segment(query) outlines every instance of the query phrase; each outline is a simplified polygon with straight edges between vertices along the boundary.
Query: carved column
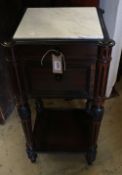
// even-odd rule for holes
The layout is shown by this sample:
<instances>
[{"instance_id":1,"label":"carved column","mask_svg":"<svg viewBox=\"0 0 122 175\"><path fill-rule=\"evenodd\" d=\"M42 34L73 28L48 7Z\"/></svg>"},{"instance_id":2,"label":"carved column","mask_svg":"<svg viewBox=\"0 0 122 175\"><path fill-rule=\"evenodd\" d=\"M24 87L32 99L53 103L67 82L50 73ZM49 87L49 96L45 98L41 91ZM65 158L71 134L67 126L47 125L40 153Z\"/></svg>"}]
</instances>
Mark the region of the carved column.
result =
<instances>
[{"instance_id":1,"label":"carved column","mask_svg":"<svg viewBox=\"0 0 122 175\"><path fill-rule=\"evenodd\" d=\"M14 90L16 93L17 103L17 107L19 116L21 119L21 121L23 128L26 140L26 149L28 156L32 162L35 162L36 160L37 155L34 150L33 144L32 129L31 117L31 113L27 98L24 93L20 77L18 69L18 64L20 63L17 63L14 52L14 47L15 43L12 41L10 42L6 42L2 43L2 46L7 50L4 52L10 53L6 56L8 56L8 62L10 61L10 66L14 72L13 73L14 75L12 85L13 83ZM9 56L10 58L11 60L9 60Z\"/></svg>"},{"instance_id":2,"label":"carved column","mask_svg":"<svg viewBox=\"0 0 122 175\"><path fill-rule=\"evenodd\" d=\"M104 107L105 95L106 87L108 76L109 67L111 59L111 54L112 48L114 45L114 41L110 40L111 41L100 41L98 44L98 57L96 65L96 72L95 85L94 98L93 100L89 100L87 104L87 112L89 116L90 120L90 132L89 145L89 149L86 157L89 164L90 164L94 161L96 157L97 147L97 142L100 126L104 112Z\"/></svg>"}]
</instances>

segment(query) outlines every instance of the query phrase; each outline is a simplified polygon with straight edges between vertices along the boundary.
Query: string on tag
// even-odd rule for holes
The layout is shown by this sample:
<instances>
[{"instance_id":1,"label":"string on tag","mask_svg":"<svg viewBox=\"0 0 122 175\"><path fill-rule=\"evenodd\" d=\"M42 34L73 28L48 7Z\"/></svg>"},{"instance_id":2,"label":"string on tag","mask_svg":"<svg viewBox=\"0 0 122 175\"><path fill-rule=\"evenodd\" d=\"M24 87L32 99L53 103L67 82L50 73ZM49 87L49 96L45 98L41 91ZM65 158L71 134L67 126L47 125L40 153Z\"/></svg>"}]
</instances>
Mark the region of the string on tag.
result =
<instances>
[{"instance_id":1,"label":"string on tag","mask_svg":"<svg viewBox=\"0 0 122 175\"><path fill-rule=\"evenodd\" d=\"M43 65L44 60L49 53L53 52L53 55L55 52L55 54L59 53L61 55L63 62L63 66L64 72L66 70L66 66L65 57L63 53L64 52L61 52L57 50L53 49L48 49L50 50L47 50L44 54L41 59L41 63L42 67Z\"/></svg>"}]
</instances>

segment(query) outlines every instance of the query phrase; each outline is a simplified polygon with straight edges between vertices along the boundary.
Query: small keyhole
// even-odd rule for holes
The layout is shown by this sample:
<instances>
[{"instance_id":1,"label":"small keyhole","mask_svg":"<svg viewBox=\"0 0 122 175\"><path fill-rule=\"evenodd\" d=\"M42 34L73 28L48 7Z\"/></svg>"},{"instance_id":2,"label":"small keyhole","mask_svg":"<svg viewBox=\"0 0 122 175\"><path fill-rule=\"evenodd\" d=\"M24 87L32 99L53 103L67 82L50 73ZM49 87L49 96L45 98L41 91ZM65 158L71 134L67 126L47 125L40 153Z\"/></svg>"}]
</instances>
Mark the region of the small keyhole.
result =
<instances>
[{"instance_id":1,"label":"small keyhole","mask_svg":"<svg viewBox=\"0 0 122 175\"><path fill-rule=\"evenodd\" d=\"M62 79L62 74L55 74L55 78L58 82L59 81Z\"/></svg>"}]
</instances>

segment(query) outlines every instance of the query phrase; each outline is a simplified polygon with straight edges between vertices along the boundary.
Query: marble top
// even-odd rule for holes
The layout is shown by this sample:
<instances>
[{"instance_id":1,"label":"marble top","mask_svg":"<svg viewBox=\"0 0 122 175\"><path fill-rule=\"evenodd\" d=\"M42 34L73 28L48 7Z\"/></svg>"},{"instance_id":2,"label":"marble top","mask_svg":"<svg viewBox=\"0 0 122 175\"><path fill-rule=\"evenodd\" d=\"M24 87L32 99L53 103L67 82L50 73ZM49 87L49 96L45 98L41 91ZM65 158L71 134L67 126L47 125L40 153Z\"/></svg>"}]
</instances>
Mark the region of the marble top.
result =
<instances>
[{"instance_id":1,"label":"marble top","mask_svg":"<svg viewBox=\"0 0 122 175\"><path fill-rule=\"evenodd\" d=\"M103 34L99 20L98 14L96 8L94 7L82 7L64 8L58 7L60 8L27 8L27 9L15 33L13 37L15 39L52 39L50 38L57 39L103 39Z\"/></svg>"}]
</instances>

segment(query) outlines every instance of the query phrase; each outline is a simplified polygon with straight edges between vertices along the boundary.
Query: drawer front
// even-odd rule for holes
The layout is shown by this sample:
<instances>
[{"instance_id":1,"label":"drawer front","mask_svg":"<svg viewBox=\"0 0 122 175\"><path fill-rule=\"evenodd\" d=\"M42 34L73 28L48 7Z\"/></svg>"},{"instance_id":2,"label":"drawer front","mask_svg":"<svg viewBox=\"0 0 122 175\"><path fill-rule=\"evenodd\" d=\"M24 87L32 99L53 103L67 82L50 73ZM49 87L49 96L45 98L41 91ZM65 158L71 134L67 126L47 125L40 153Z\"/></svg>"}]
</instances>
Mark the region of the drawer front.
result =
<instances>
[{"instance_id":1,"label":"drawer front","mask_svg":"<svg viewBox=\"0 0 122 175\"><path fill-rule=\"evenodd\" d=\"M67 44L61 44L43 45L17 45L14 47L14 51L16 56L16 59L24 59L26 60L41 59L46 52L50 50L57 50L61 51L64 55L66 59L73 59L90 60L95 60L97 56L97 48L96 44L92 43L71 43ZM50 52L47 56L47 58L50 58Z\"/></svg>"},{"instance_id":2,"label":"drawer front","mask_svg":"<svg viewBox=\"0 0 122 175\"><path fill-rule=\"evenodd\" d=\"M46 98L82 98L80 97L87 98L92 98L94 93L94 87L95 71L97 55L97 47L95 44L91 43L71 43L73 44L40 45L15 45L14 50L15 58L17 62L17 66L22 84L23 91L27 94L32 96L33 97L40 96ZM56 75L52 73L52 67L51 56L50 52L45 58L43 67L41 64L41 60L46 52L51 49L55 49L61 51L64 55L65 60L66 64L66 69L60 77L61 78L57 79ZM9 54L10 65L13 61L12 58Z\"/></svg>"}]
</instances>

